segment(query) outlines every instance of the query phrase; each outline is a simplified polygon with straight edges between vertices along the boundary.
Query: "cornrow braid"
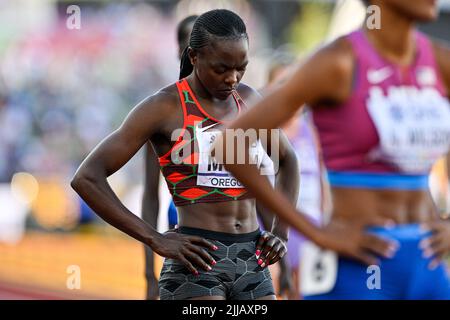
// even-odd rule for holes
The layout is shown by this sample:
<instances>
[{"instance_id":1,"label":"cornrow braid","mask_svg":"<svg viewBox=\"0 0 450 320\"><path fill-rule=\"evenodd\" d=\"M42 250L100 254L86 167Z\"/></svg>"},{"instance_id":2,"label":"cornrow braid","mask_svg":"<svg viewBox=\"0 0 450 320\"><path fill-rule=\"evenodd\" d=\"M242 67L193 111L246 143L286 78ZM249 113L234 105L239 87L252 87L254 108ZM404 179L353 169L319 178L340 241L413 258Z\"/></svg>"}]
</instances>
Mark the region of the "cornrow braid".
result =
<instances>
[{"instance_id":1,"label":"cornrow braid","mask_svg":"<svg viewBox=\"0 0 450 320\"><path fill-rule=\"evenodd\" d=\"M190 61L188 54L188 48L190 47L195 50L198 50L210 44L212 40L219 38L228 40L233 39L239 39L243 38L248 39L245 23L243 21L239 16L230 10L222 9L216 9L207 12L199 16L195 21L190 37L189 46L184 49L181 59L179 80L191 74L193 70L193 66Z\"/></svg>"}]
</instances>

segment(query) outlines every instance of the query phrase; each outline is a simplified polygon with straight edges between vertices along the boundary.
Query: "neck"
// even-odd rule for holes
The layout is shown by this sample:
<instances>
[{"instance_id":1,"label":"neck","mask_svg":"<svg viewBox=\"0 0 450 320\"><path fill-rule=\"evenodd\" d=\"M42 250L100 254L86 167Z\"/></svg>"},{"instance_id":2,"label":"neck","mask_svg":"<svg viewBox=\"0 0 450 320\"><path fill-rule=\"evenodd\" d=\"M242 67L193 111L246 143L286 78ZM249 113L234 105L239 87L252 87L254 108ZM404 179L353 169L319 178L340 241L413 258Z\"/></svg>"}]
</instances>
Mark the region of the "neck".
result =
<instances>
[{"instance_id":1,"label":"neck","mask_svg":"<svg viewBox=\"0 0 450 320\"><path fill-rule=\"evenodd\" d=\"M414 22L403 14L398 12L394 9L389 7L382 2L379 5L381 13L380 14L381 24L380 29L369 29L365 23L365 31L369 40L380 53L383 56L388 60L401 65L409 65L414 59L415 53Z\"/></svg>"},{"instance_id":2,"label":"neck","mask_svg":"<svg viewBox=\"0 0 450 320\"><path fill-rule=\"evenodd\" d=\"M214 101L214 97L208 92L206 88L198 77L194 69L192 73L187 78L188 81L192 89L197 97L206 100Z\"/></svg>"}]
</instances>

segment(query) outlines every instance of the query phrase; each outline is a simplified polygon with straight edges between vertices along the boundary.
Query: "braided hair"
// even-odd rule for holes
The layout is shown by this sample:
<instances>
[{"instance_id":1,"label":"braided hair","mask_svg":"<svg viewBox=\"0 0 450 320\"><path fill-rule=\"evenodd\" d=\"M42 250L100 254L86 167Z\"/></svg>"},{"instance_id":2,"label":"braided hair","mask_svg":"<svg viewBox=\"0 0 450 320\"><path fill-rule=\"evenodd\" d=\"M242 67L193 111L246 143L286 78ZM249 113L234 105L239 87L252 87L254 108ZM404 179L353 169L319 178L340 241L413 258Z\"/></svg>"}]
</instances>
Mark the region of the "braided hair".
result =
<instances>
[{"instance_id":1,"label":"braided hair","mask_svg":"<svg viewBox=\"0 0 450 320\"><path fill-rule=\"evenodd\" d=\"M224 9L216 9L207 12L201 15L195 20L189 41L189 46L184 49L181 59L179 80L191 74L193 70L193 66L190 61L188 54L188 49L189 47L195 50L198 50L208 45L217 38L231 40L244 38L248 39L245 25L242 19L232 11Z\"/></svg>"}]
</instances>

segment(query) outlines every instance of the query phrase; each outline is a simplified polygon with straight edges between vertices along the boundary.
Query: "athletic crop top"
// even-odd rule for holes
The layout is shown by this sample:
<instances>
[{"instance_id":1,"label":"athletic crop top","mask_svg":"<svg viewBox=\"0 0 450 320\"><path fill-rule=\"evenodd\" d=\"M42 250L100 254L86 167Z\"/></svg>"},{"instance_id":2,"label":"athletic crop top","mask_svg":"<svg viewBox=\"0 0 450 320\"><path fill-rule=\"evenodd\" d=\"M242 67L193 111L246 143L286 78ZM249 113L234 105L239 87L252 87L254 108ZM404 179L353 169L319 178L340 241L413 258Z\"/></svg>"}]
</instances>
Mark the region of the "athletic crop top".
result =
<instances>
[{"instance_id":1,"label":"athletic crop top","mask_svg":"<svg viewBox=\"0 0 450 320\"><path fill-rule=\"evenodd\" d=\"M192 91L186 79L176 82L183 112L183 127L177 135L178 137L171 149L164 155L159 158L160 167L176 206L180 206L197 203L216 202L239 200L253 198L240 182L224 169L223 165L216 163L210 155L210 148L216 137L223 122L212 117L202 108ZM245 104L237 92L233 91L233 96L239 113ZM263 152L260 148L258 143L258 152Z\"/></svg>"},{"instance_id":2,"label":"athletic crop top","mask_svg":"<svg viewBox=\"0 0 450 320\"><path fill-rule=\"evenodd\" d=\"M329 172L330 184L335 185L389 188L396 187L410 189L418 189L427 187L427 177L435 161L450 149L450 107L442 80L437 67L431 43L426 36L419 32L415 32L416 46L416 57L411 65L404 67L389 62L379 55L361 29L346 36L353 48L355 59L353 86L351 95L347 101L339 106L314 108L313 118L319 134L325 164ZM376 179L387 175L388 179Z\"/></svg>"}]
</instances>

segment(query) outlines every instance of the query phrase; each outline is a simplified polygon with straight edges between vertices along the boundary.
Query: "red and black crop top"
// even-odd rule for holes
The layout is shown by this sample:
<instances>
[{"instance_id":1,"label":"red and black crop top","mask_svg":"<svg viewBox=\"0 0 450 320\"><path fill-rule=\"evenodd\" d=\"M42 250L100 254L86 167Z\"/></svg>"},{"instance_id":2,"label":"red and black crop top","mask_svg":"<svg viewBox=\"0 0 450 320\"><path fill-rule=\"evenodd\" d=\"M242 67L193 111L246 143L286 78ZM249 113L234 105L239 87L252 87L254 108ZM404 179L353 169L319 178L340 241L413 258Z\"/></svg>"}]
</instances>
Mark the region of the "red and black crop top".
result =
<instances>
[{"instance_id":1,"label":"red and black crop top","mask_svg":"<svg viewBox=\"0 0 450 320\"><path fill-rule=\"evenodd\" d=\"M193 93L186 79L182 79L176 83L181 103L184 118L183 127L180 131L177 140L169 151L159 158L160 167L176 206L180 206L197 203L232 201L252 198L240 182L224 169L223 165L216 163L209 153L209 149L219 131L218 129L223 125L223 121L218 120L211 116L203 109ZM237 93L233 90L233 96L239 113L242 105L246 105Z\"/></svg>"}]
</instances>

